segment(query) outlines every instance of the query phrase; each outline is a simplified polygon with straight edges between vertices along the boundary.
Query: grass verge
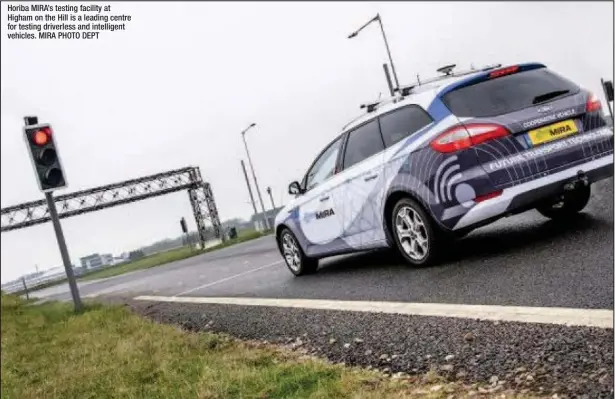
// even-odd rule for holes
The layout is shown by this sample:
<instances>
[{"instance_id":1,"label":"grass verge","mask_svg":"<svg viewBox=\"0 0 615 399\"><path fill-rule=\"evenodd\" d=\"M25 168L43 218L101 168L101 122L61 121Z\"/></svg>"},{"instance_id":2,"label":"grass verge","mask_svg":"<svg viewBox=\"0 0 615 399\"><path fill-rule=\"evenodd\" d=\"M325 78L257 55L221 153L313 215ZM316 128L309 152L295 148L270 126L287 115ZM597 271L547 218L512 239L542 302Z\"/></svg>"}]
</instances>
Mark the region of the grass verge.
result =
<instances>
[{"instance_id":1,"label":"grass verge","mask_svg":"<svg viewBox=\"0 0 615 399\"><path fill-rule=\"evenodd\" d=\"M2 295L1 343L1 392L3 398L35 399L44 398L142 398L146 399L189 398L209 399L226 398L264 399L291 398L363 398L367 399L398 398L463 398L475 396L475 388L453 383L445 383L435 374L429 372L426 376L393 380L380 373L335 365L281 348L240 341L223 335L208 332L198 333L187 332L172 326L158 324L130 312L124 307L88 304L83 314L75 315L70 304L61 302L33 304L11 295ZM512 394L506 398L530 398Z\"/></svg>"},{"instance_id":2,"label":"grass verge","mask_svg":"<svg viewBox=\"0 0 615 399\"><path fill-rule=\"evenodd\" d=\"M163 265L172 262L188 258L234 245L239 243L248 241L271 234L271 232L262 233L257 231L251 231L239 234L237 238L200 250L195 250L188 247L183 247L155 254L130 262L116 266L93 271L79 276L78 280L86 281L110 277L119 275L134 271ZM65 283L66 279L59 280L39 285L28 290L32 292ZM15 295L24 295L25 291L14 292Z\"/></svg>"},{"instance_id":3,"label":"grass verge","mask_svg":"<svg viewBox=\"0 0 615 399\"><path fill-rule=\"evenodd\" d=\"M304 359L269 348L260 348L213 333L190 333L171 326L157 324L133 314L124 308L90 305L82 315L75 315L69 303L28 304L15 296L2 296L2 397L23 399L56 398L266 398L365 398L408 397L408 384L380 378L374 373L359 372L313 359Z\"/></svg>"}]
</instances>

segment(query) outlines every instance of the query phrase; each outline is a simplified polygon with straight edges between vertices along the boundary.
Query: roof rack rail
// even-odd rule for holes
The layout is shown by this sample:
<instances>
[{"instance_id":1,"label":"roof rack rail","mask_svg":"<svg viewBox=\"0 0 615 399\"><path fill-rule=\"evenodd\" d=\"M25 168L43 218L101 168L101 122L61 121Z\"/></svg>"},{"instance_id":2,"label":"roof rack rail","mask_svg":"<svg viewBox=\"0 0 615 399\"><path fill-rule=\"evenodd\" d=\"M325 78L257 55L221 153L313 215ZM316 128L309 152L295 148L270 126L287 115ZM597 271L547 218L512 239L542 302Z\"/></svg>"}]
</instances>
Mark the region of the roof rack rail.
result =
<instances>
[{"instance_id":1,"label":"roof rack rail","mask_svg":"<svg viewBox=\"0 0 615 399\"><path fill-rule=\"evenodd\" d=\"M343 126L341 130L343 131L349 126L356 121L365 116L362 114L353 119Z\"/></svg>"},{"instance_id":2,"label":"roof rack rail","mask_svg":"<svg viewBox=\"0 0 615 399\"><path fill-rule=\"evenodd\" d=\"M361 104L360 109L366 109L368 114L369 113L373 112L376 110L381 106L391 103L395 103L399 100L399 96L394 96L392 97L388 97L388 98L371 103Z\"/></svg>"},{"instance_id":3,"label":"roof rack rail","mask_svg":"<svg viewBox=\"0 0 615 399\"><path fill-rule=\"evenodd\" d=\"M427 79L421 80L417 74L417 81L409 85L401 87L395 90L398 94L383 100L379 100L374 102L362 104L360 105L360 109L366 109L366 113L371 113L375 111L380 107L391 103L395 103L401 100L410 94L414 88L452 77L457 77L467 75L478 72L482 72L501 67L503 64L495 64L487 65L479 69L477 69L472 65L470 69L457 72L453 71L456 66L456 64L447 65L437 69L438 72L444 75L442 75ZM342 127L343 131L350 125L365 115L365 114L358 116Z\"/></svg>"},{"instance_id":4,"label":"roof rack rail","mask_svg":"<svg viewBox=\"0 0 615 399\"><path fill-rule=\"evenodd\" d=\"M394 96L390 97L370 103L361 104L359 109L366 109L367 114L374 112L380 107L391 103L395 103L400 100L400 96ZM352 120L342 127L342 130L346 129L350 125L359 119L365 116L365 114L361 114Z\"/></svg>"},{"instance_id":5,"label":"roof rack rail","mask_svg":"<svg viewBox=\"0 0 615 399\"><path fill-rule=\"evenodd\" d=\"M471 74L473 73L485 71L496 68L501 67L501 64L496 64L488 65L479 69L472 67L470 69L457 72L452 72L456 65L452 64L440 68L436 71L444 74L432 78L419 80L417 75L417 80L418 81L406 86L400 87L399 91L402 97L408 96L414 88L431 83L442 80L452 77L457 77Z\"/></svg>"},{"instance_id":6,"label":"roof rack rail","mask_svg":"<svg viewBox=\"0 0 615 399\"><path fill-rule=\"evenodd\" d=\"M369 113L370 113L376 110L376 109L381 102L380 101L376 101L378 102L363 104L361 104L360 109L366 109L368 114Z\"/></svg>"}]
</instances>

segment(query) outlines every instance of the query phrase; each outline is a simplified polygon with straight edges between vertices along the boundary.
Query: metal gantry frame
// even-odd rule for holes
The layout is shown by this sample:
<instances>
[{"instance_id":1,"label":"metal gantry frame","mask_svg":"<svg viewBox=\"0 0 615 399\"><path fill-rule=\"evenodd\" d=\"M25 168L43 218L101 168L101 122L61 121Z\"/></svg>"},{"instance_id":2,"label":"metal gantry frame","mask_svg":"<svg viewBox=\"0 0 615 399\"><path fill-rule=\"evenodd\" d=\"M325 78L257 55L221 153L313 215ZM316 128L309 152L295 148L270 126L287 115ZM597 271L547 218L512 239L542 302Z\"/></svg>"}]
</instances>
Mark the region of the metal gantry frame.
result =
<instances>
[{"instance_id":1,"label":"metal gantry frame","mask_svg":"<svg viewBox=\"0 0 615 399\"><path fill-rule=\"evenodd\" d=\"M174 170L71 193L53 197L61 219L82 214L180 191L187 189L202 246L204 247L207 237L207 220L212 225L214 236L224 239L217 209L210 184L202 180L199 167L188 167ZM20 229L47 222L51 220L46 200L39 200L8 207L1 209L1 232Z\"/></svg>"}]
</instances>

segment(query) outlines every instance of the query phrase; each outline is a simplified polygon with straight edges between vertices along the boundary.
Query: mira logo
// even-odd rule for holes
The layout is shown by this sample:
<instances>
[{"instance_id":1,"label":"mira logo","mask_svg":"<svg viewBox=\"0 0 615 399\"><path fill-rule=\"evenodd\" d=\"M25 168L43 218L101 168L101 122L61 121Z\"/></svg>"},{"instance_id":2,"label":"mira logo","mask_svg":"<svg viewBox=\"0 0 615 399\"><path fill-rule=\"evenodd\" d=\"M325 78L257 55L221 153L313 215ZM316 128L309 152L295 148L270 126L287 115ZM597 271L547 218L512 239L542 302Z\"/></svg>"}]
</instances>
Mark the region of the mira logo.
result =
<instances>
[{"instance_id":1,"label":"mira logo","mask_svg":"<svg viewBox=\"0 0 615 399\"><path fill-rule=\"evenodd\" d=\"M566 125L559 127L550 129L549 133L550 133L551 136L555 136L559 135L572 131L572 128L569 126L571 125Z\"/></svg>"},{"instance_id":2,"label":"mira logo","mask_svg":"<svg viewBox=\"0 0 615 399\"><path fill-rule=\"evenodd\" d=\"M317 220L326 218L331 216L335 214L334 210L332 208L321 211L313 212L306 212L303 217L304 222L310 222L314 220Z\"/></svg>"},{"instance_id":3,"label":"mira logo","mask_svg":"<svg viewBox=\"0 0 615 399\"><path fill-rule=\"evenodd\" d=\"M322 219L331 216L335 214L332 208L327 210L321 211L320 212L316 212L316 219Z\"/></svg>"}]
</instances>

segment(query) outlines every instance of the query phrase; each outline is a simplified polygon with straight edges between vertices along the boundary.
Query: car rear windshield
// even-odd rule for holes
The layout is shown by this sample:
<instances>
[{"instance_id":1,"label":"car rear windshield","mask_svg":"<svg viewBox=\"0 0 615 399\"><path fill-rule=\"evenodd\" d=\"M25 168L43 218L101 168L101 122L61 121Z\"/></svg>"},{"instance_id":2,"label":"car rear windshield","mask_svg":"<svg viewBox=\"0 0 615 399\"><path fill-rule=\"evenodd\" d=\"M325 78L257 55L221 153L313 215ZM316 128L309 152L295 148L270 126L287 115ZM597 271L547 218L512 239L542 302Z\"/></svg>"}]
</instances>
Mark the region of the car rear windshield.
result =
<instances>
[{"instance_id":1,"label":"car rear windshield","mask_svg":"<svg viewBox=\"0 0 615 399\"><path fill-rule=\"evenodd\" d=\"M509 75L460 88L448 93L443 96L443 101L453 114L462 117L487 117L506 114L553 100L578 92L580 87L544 68L541 68Z\"/></svg>"}]
</instances>

